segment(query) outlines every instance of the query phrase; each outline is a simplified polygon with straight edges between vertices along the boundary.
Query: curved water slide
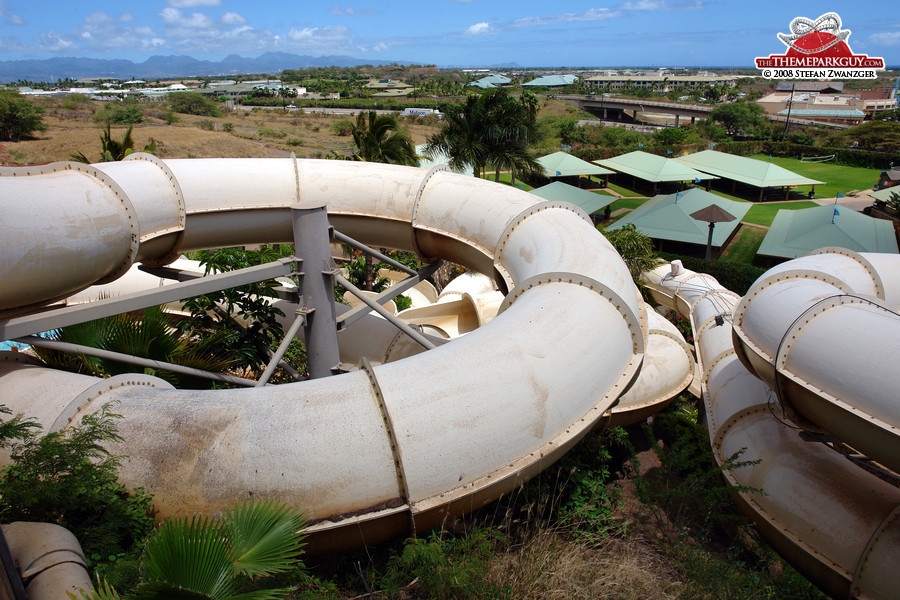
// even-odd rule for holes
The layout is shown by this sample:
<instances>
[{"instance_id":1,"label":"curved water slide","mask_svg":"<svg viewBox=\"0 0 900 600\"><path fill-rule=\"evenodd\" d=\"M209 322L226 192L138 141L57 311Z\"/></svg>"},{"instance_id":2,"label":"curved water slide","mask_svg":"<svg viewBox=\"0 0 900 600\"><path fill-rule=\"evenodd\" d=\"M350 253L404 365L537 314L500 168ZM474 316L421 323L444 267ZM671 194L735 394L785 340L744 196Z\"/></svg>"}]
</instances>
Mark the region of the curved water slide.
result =
<instances>
[{"instance_id":1,"label":"curved water slide","mask_svg":"<svg viewBox=\"0 0 900 600\"><path fill-rule=\"evenodd\" d=\"M900 318L896 311L900 297L900 256L877 254L859 254L842 249L825 249L813 255L790 261L768 271L742 298L722 288L713 277L666 266L645 275L654 299L690 318L697 341L697 356L713 452L720 465L739 453L740 460L761 462L724 473L730 483L766 492L739 492L736 499L776 549L818 586L835 598L896 598L900 556L900 489L878 476L897 469L900 373L895 367L900 329ZM868 456L865 469L844 454ZM851 447L841 454L833 446L838 441Z\"/></svg>"},{"instance_id":2,"label":"curved water slide","mask_svg":"<svg viewBox=\"0 0 900 600\"><path fill-rule=\"evenodd\" d=\"M538 472L621 406L652 412L662 379L673 389L690 381L685 372L664 367L682 361L683 344L643 306L623 265L578 209L451 173L378 165L280 159L161 160L141 154L126 162L92 166L68 164L0 171L0 204L4 217L0 277L0 339L36 333L35 322L65 324L65 312L46 305L95 284L113 281L135 263L166 265L187 249L291 240L290 206L298 202L327 203L334 227L371 245L411 250L426 258L448 258L490 276L506 296L495 319L441 347L392 363L409 352L372 361L362 355L356 372L297 384L204 392L175 390L153 376L129 375L102 380L47 369L11 352L0 359L0 403L36 416L48 430L60 430L83 414L115 400L126 442L117 451L130 456L121 473L125 484L147 486L156 496L162 515L218 510L238 497L275 496L310 510L314 542L326 551L433 526L448 515L477 508ZM828 432L892 469L896 453L882 443L896 422L889 393L900 383L892 369L871 369L896 352L897 265L881 255L830 254L787 263L758 282L743 301L707 276L660 269L648 276L656 299L692 318L712 442L720 463L744 448L743 459L761 458L761 464L727 473L731 483L765 489L766 494L741 494L739 500L778 549L819 585L836 596L892 598L900 543L898 490L816 441Z\"/></svg>"},{"instance_id":3,"label":"curved water slide","mask_svg":"<svg viewBox=\"0 0 900 600\"><path fill-rule=\"evenodd\" d=\"M484 326L434 350L380 365L363 360L359 371L295 384L215 391L176 390L152 376L126 375L103 380L45 369L9 352L0 363L0 403L37 417L47 430L56 430L113 401L125 442L113 450L128 456L121 470L123 484L144 486L153 493L161 516L216 511L243 497L278 497L310 512L312 541L326 551L435 526L448 515L471 510L507 492L554 461L591 429L633 382L643 362L648 325L645 309L625 266L580 210L566 203L538 202L529 194L449 172L357 163L285 159L162 160L137 154L129 161L90 166L66 164L0 170L0 207L5 225L0 260L0 338L11 339L67 323L67 309L34 310L89 286L114 280L137 262L162 266L189 249L292 240L291 205L327 203L331 225L368 245L415 251L425 258L444 257L491 276L506 295L499 315Z\"/></svg>"}]
</instances>

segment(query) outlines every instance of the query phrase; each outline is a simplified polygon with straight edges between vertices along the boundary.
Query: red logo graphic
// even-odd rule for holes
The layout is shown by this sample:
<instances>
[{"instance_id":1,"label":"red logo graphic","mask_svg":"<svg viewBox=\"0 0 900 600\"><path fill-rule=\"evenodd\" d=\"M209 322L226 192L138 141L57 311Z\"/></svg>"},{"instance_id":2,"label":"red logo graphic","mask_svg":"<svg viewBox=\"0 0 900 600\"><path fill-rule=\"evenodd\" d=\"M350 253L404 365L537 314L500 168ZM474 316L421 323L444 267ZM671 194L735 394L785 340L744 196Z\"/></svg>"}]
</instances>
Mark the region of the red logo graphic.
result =
<instances>
[{"instance_id":1,"label":"red logo graphic","mask_svg":"<svg viewBox=\"0 0 900 600\"><path fill-rule=\"evenodd\" d=\"M834 12L824 14L814 21L804 17L797 17L789 24L790 34L778 33L777 37L787 46L786 54L775 54L756 58L756 67L765 71L763 75L768 78L787 77L809 77L830 78L834 77L855 78L875 78L874 70L884 69L884 62L883 58L853 53L846 41L851 33L849 29L843 29L840 17ZM781 69L811 69L820 70L813 73L791 73L779 71Z\"/></svg>"}]
</instances>

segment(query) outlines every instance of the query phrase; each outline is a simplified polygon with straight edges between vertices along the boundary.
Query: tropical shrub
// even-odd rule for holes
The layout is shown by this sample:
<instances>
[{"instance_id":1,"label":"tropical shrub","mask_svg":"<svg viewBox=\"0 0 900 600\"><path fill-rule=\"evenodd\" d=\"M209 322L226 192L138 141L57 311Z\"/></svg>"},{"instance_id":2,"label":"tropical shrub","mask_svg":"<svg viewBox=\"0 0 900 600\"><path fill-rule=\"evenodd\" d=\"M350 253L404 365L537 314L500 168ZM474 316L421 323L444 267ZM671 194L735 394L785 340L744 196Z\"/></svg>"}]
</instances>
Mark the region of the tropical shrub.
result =
<instances>
[{"instance_id":1,"label":"tropical shrub","mask_svg":"<svg viewBox=\"0 0 900 600\"><path fill-rule=\"evenodd\" d=\"M220 117L221 113L216 103L198 92L175 92L166 96L173 111L180 113L211 117Z\"/></svg>"},{"instance_id":2,"label":"tropical shrub","mask_svg":"<svg viewBox=\"0 0 900 600\"><path fill-rule=\"evenodd\" d=\"M282 311L273 306L270 298L274 296L273 288L279 285L273 279L208 294L187 300L183 308L191 313L191 318L183 322L183 330L192 337L204 338L215 334L221 336L218 340L220 349L228 356L232 357L238 366L256 370L267 363L269 348L278 344L283 336L283 328L276 318L283 315ZM205 266L206 274L230 271L273 261L293 254L293 245L262 245L259 250L246 250L242 248L231 248L198 251L191 256Z\"/></svg>"},{"instance_id":3,"label":"tropical shrub","mask_svg":"<svg viewBox=\"0 0 900 600\"><path fill-rule=\"evenodd\" d=\"M48 336L51 340L71 343L162 361L212 372L222 372L236 363L224 346L228 340L227 332L214 332L200 339L191 339L170 324L168 316L158 307L151 307L138 314L122 314L60 328ZM211 380L194 376L81 354L68 353L36 347L35 351L44 362L56 368L101 377L133 372L152 374L180 388L209 388Z\"/></svg>"},{"instance_id":4,"label":"tropical shrub","mask_svg":"<svg viewBox=\"0 0 900 600\"><path fill-rule=\"evenodd\" d=\"M0 141L18 141L30 138L35 131L45 131L47 126L42 119L43 107L27 100L14 91L0 91Z\"/></svg>"},{"instance_id":5,"label":"tropical shrub","mask_svg":"<svg viewBox=\"0 0 900 600\"><path fill-rule=\"evenodd\" d=\"M116 420L120 417L107 406L96 413L86 415L78 425L59 432L37 435L41 428L35 422L18 416L0 424L0 445L10 447L11 464L0 470L0 520L7 522L20 520L56 523L72 531L79 540L87 558L93 562L105 563L131 552L153 528L152 497L140 488L130 491L117 481L117 471L123 457L110 454L104 446L121 440L117 430Z\"/></svg>"},{"instance_id":6,"label":"tropical shrub","mask_svg":"<svg viewBox=\"0 0 900 600\"><path fill-rule=\"evenodd\" d=\"M293 588L267 588L265 579L298 566L305 535L306 519L300 511L274 501L244 501L227 510L221 519L199 516L168 519L147 540L140 562L140 580L132 593L124 597L145 600L168 600L174 598L189 598L201 600L276 600L287 596ZM81 594L82 599L107 600L119 598L118 593L104 582L100 582L97 591Z\"/></svg>"},{"instance_id":7,"label":"tropical shrub","mask_svg":"<svg viewBox=\"0 0 900 600\"><path fill-rule=\"evenodd\" d=\"M144 116L141 107L134 101L127 101L125 102L106 102L102 106L94 115L94 119L99 122L103 122L109 124L134 124L142 122Z\"/></svg>"}]
</instances>

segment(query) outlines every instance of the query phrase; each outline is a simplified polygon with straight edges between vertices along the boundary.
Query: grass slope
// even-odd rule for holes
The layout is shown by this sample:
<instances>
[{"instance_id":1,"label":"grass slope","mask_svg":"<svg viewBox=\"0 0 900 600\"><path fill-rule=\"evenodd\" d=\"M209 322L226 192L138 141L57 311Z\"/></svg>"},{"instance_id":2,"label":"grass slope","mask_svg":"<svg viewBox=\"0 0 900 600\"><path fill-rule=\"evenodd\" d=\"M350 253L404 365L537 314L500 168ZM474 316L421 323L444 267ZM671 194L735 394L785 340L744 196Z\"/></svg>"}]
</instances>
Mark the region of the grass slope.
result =
<instances>
[{"instance_id":1,"label":"grass slope","mask_svg":"<svg viewBox=\"0 0 900 600\"><path fill-rule=\"evenodd\" d=\"M815 207L820 205L811 201L798 201L794 202L754 204L742 220L742 222L751 223L768 227L772 224L778 210L795 210Z\"/></svg>"},{"instance_id":2,"label":"grass slope","mask_svg":"<svg viewBox=\"0 0 900 600\"><path fill-rule=\"evenodd\" d=\"M816 198L834 198L839 193L846 195L850 190L869 190L878 180L881 170L836 165L832 163L822 163L802 162L797 159L790 158L772 157L771 162L786 169L809 178L825 182L824 186L818 184L815 188ZM755 155L750 157L761 160L769 160L769 156L761 155Z\"/></svg>"}]
</instances>

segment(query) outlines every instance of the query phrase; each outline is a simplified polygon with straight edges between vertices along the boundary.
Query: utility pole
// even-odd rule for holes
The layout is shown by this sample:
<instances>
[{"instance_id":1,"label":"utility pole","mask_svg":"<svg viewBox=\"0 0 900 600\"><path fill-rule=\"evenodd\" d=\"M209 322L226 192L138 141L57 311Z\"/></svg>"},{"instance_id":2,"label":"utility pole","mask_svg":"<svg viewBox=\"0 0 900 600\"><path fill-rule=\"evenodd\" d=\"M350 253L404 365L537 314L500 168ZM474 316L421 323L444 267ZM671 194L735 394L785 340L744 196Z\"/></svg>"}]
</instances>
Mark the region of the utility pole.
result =
<instances>
[{"instance_id":1,"label":"utility pole","mask_svg":"<svg viewBox=\"0 0 900 600\"><path fill-rule=\"evenodd\" d=\"M790 99L788 105L788 112L786 120L785 125L781 138L782 142L785 138L786 134L788 130L793 101L794 92L796 83L792 84Z\"/></svg>"}]
</instances>

